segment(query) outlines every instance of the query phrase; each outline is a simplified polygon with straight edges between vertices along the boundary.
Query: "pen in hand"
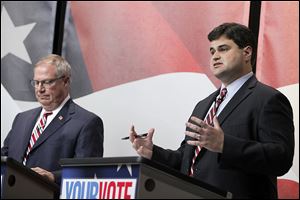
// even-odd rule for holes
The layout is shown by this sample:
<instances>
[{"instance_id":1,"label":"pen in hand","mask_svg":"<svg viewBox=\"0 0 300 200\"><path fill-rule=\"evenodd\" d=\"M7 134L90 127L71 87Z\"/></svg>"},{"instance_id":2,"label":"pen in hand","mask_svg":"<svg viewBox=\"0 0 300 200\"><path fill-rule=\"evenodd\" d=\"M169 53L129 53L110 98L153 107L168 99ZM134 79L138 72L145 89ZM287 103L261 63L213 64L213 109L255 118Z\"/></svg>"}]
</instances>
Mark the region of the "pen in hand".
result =
<instances>
[{"instance_id":1,"label":"pen in hand","mask_svg":"<svg viewBox=\"0 0 300 200\"><path fill-rule=\"evenodd\" d=\"M144 137L148 135L148 133L144 133L144 134L135 135L135 138L140 138ZM129 136L121 138L121 140L128 140L129 138Z\"/></svg>"}]
</instances>

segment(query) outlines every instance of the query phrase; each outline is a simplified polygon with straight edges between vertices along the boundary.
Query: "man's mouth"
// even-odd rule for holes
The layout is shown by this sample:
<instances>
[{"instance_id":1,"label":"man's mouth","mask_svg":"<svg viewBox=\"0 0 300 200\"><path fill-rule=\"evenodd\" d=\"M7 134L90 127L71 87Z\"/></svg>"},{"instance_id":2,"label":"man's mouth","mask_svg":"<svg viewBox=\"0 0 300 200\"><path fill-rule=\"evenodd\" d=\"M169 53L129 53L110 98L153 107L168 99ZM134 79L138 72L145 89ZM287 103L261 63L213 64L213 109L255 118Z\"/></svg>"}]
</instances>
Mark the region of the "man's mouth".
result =
<instances>
[{"instance_id":1,"label":"man's mouth","mask_svg":"<svg viewBox=\"0 0 300 200\"><path fill-rule=\"evenodd\" d=\"M43 99L48 99L48 96L39 96L40 99L45 100Z\"/></svg>"},{"instance_id":2,"label":"man's mouth","mask_svg":"<svg viewBox=\"0 0 300 200\"><path fill-rule=\"evenodd\" d=\"M218 67L224 64L219 62L218 63L214 63L213 65L214 67Z\"/></svg>"}]
</instances>

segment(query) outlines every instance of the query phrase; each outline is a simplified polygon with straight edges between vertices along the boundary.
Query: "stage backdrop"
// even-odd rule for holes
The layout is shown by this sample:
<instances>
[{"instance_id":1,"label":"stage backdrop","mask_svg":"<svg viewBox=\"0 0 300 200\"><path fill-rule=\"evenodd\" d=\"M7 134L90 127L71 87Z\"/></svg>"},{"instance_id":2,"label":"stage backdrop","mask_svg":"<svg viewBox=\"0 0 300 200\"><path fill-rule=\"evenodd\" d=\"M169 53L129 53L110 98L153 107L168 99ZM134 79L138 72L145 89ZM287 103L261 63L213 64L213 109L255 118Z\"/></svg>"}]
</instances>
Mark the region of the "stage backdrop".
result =
<instances>
[{"instance_id":1,"label":"stage backdrop","mask_svg":"<svg viewBox=\"0 0 300 200\"><path fill-rule=\"evenodd\" d=\"M72 64L72 81L71 96L78 104L100 116L104 122L104 157L136 155L129 141L123 141L119 138L129 135L129 127L134 124L138 133L145 133L151 126L155 128L154 142L166 148L177 149L184 136L185 124L197 102L212 93L220 84L209 71L209 43L206 36L212 28L224 22L236 22L248 25L249 19L250 2L149 2L68 2L66 15L62 55ZM5 2L1 1L1 145L17 113L38 106L34 96L34 92L29 82L33 74L33 65L41 57L52 52L53 35L56 7L56 2ZM257 75L260 80L277 88L289 97L294 109L296 145L294 164L287 178L299 182L299 76L299 28L299 2L270 3L262 2L257 69Z\"/></svg>"}]
</instances>

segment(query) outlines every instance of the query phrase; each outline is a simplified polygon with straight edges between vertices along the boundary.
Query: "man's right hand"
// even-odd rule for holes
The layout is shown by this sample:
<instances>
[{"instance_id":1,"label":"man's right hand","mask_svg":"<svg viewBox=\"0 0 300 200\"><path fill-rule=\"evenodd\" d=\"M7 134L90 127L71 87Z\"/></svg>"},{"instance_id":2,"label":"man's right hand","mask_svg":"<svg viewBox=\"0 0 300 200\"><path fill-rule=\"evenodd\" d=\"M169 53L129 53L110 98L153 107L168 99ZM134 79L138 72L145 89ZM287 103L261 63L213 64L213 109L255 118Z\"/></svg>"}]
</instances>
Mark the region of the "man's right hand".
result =
<instances>
[{"instance_id":1,"label":"man's right hand","mask_svg":"<svg viewBox=\"0 0 300 200\"><path fill-rule=\"evenodd\" d=\"M154 132L154 129L152 128L148 131L148 135L145 137L139 138L141 137L137 137L138 134L136 132L133 125L132 125L130 130L130 134L129 136L133 147L137 152L139 155L148 159L150 159L152 158L153 150L153 144L152 140Z\"/></svg>"},{"instance_id":2,"label":"man's right hand","mask_svg":"<svg viewBox=\"0 0 300 200\"><path fill-rule=\"evenodd\" d=\"M54 174L53 173L39 167L33 167L35 168L31 168L31 169L42 176L46 178L52 182L56 181L55 180Z\"/></svg>"}]
</instances>

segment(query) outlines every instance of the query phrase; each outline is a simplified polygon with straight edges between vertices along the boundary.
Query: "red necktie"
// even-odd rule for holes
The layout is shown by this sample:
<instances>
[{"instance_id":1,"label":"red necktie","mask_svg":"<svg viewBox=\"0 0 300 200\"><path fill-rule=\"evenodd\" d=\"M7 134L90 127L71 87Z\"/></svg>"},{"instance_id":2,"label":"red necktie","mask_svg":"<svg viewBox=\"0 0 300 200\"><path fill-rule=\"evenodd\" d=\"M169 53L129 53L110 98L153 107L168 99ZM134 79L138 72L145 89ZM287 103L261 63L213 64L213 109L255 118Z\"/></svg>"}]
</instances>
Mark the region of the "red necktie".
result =
<instances>
[{"instance_id":1,"label":"red necktie","mask_svg":"<svg viewBox=\"0 0 300 200\"><path fill-rule=\"evenodd\" d=\"M31 135L30 141L28 145L26 153L24 157L23 164L26 165L26 162L29 154L32 148L44 130L45 124L46 126L47 117L53 113L51 112L47 112L43 114L42 118L40 118L39 122L34 129Z\"/></svg>"},{"instance_id":2,"label":"red necktie","mask_svg":"<svg viewBox=\"0 0 300 200\"><path fill-rule=\"evenodd\" d=\"M204 121L205 122L208 124L213 126L213 119L217 112L217 110L224 99L227 93L227 89L225 88L223 88L220 93L220 94L217 98L212 107L209 111ZM190 170L190 174L188 175L193 176L194 174L194 167L195 161L201 150L201 147L199 146L198 145L195 149L195 153L193 158L192 160L192 164Z\"/></svg>"}]
</instances>

